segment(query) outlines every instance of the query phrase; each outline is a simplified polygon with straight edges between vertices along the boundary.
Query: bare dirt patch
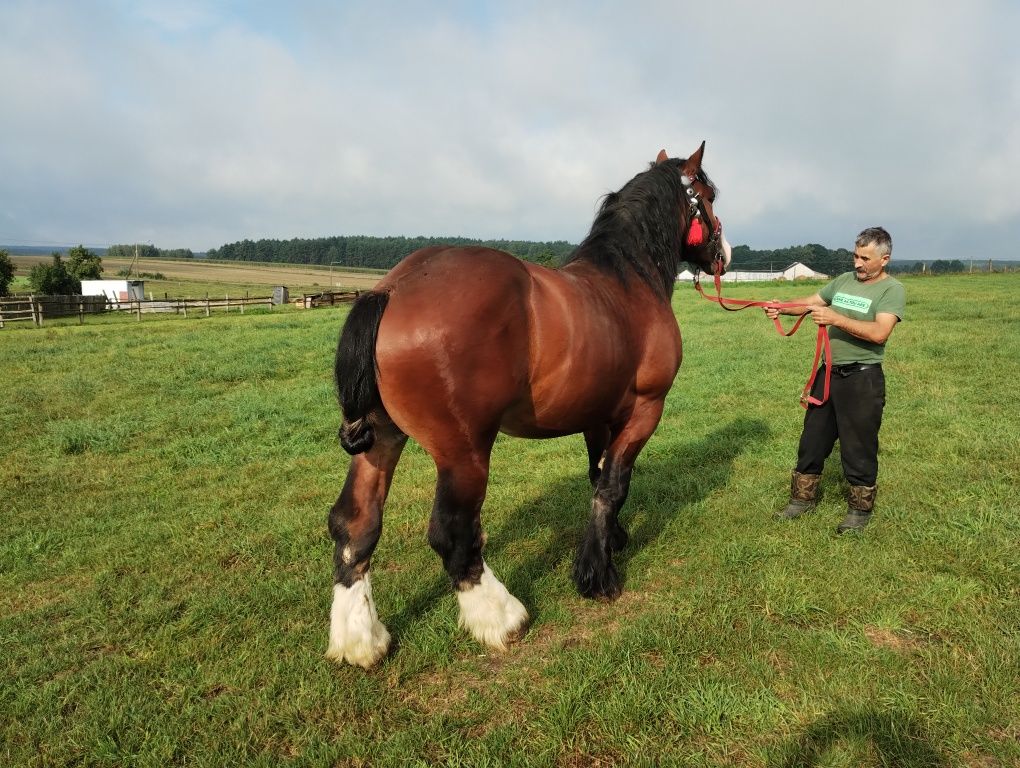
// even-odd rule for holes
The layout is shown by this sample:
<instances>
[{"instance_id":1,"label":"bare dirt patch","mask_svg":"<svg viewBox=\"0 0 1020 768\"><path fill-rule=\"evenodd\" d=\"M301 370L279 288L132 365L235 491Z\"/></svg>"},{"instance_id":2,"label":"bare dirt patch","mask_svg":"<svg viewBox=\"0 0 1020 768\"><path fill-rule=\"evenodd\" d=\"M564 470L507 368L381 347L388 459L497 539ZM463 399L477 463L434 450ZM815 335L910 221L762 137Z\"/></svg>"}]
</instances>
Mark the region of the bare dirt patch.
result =
<instances>
[{"instance_id":1,"label":"bare dirt patch","mask_svg":"<svg viewBox=\"0 0 1020 768\"><path fill-rule=\"evenodd\" d=\"M866 626L863 631L866 638L876 647L885 648L901 652L908 652L920 646L920 641L908 633L895 631L871 626Z\"/></svg>"}]
</instances>

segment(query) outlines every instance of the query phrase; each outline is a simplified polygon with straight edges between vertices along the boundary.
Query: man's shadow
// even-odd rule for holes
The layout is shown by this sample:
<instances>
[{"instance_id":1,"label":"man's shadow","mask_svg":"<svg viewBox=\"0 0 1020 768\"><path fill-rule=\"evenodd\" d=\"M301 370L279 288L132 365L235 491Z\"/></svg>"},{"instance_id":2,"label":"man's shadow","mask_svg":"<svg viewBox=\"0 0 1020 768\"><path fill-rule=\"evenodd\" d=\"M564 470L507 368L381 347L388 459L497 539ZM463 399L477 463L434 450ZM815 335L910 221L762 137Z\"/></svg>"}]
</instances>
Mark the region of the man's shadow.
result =
<instances>
[{"instance_id":1,"label":"man's shadow","mask_svg":"<svg viewBox=\"0 0 1020 768\"><path fill-rule=\"evenodd\" d=\"M800 737L790 744L777 762L771 764L777 768L812 768L823 764L827 753L838 743L850 740L864 740L873 748L882 764L906 768L944 768L947 764L931 744L929 736L919 724L907 715L862 710L832 713L810 725Z\"/></svg>"},{"instance_id":2,"label":"man's shadow","mask_svg":"<svg viewBox=\"0 0 1020 768\"><path fill-rule=\"evenodd\" d=\"M693 506L730 481L735 458L751 446L763 443L771 433L763 421L741 417L719 427L700 440L689 442L660 440L640 455L634 469L629 495L619 518L631 537L625 550L613 556L625 588L628 566L638 552L654 542L671 526L691 527ZM509 590L527 606L533 618L541 614L544 597L536 592L536 583L565 561L572 562L590 515L593 490L587 478L587 461L582 449L578 456L577 470L546 487L538 495L518 505L510 515L487 529L486 555L499 557L506 571L499 575ZM396 638L405 632L451 590L440 565L435 578L422 585L390 621ZM634 509L642 510L635 520Z\"/></svg>"}]
</instances>

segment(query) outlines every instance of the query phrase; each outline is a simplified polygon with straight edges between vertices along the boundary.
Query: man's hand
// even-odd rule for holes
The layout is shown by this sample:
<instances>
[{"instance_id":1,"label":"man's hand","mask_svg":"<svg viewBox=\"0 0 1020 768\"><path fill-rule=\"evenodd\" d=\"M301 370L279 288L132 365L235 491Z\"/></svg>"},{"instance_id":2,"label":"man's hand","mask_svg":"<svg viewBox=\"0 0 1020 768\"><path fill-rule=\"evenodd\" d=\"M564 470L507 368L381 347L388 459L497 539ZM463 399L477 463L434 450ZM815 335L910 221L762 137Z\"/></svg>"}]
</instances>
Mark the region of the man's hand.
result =
<instances>
[{"instance_id":1,"label":"man's hand","mask_svg":"<svg viewBox=\"0 0 1020 768\"><path fill-rule=\"evenodd\" d=\"M810 309L812 320L818 326L826 326L834 324L839 315L828 306L812 306Z\"/></svg>"},{"instance_id":2,"label":"man's hand","mask_svg":"<svg viewBox=\"0 0 1020 768\"><path fill-rule=\"evenodd\" d=\"M771 320L776 320L780 314L780 309L773 307L762 307L767 317ZM773 304L778 303L777 299L770 300Z\"/></svg>"}]
</instances>

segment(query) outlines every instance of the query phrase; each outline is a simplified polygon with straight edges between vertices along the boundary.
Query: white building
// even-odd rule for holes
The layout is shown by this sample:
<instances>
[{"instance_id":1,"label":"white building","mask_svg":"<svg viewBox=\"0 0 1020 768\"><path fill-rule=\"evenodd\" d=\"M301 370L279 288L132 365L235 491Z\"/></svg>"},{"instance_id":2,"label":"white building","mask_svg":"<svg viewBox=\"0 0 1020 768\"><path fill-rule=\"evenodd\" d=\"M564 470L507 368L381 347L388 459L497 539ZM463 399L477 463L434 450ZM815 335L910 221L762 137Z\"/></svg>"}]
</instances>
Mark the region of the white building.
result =
<instances>
[{"instance_id":1,"label":"white building","mask_svg":"<svg viewBox=\"0 0 1020 768\"><path fill-rule=\"evenodd\" d=\"M723 282L744 282L759 281L792 280L799 278L828 279L828 275L813 270L799 262L795 262L782 271L742 271L736 270L726 272L721 278ZM686 269L677 276L677 282L693 282L694 276L689 269ZM709 273L704 273L701 279L710 281L714 277Z\"/></svg>"},{"instance_id":2,"label":"white building","mask_svg":"<svg viewBox=\"0 0 1020 768\"><path fill-rule=\"evenodd\" d=\"M105 296L109 303L118 303L144 300L144 280L81 280L83 296Z\"/></svg>"}]
</instances>

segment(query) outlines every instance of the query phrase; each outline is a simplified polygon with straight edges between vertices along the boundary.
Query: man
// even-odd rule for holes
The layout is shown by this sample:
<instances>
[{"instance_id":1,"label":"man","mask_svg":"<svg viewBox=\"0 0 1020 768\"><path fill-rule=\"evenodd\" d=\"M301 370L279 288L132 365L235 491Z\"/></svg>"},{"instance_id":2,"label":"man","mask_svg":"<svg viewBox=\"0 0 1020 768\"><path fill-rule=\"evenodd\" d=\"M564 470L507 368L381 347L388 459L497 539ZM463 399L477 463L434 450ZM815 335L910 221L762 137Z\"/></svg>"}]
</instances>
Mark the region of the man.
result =
<instances>
[{"instance_id":1,"label":"man","mask_svg":"<svg viewBox=\"0 0 1020 768\"><path fill-rule=\"evenodd\" d=\"M797 302L807 304L815 325L830 327L832 375L829 399L821 406L808 406L799 445L797 465L792 477L790 502L777 516L791 520L815 509L823 465L838 438L840 444L842 467L850 488L847 513L835 532L860 531L870 522L877 493L878 437L885 400L885 382L882 364L886 342L905 312L904 286L885 272L893 250L890 234L880 226L863 230L855 241L854 271L841 274L815 294ZM802 314L802 309L765 309L771 320L779 314ZM817 376L812 396L820 400L824 376Z\"/></svg>"}]
</instances>

